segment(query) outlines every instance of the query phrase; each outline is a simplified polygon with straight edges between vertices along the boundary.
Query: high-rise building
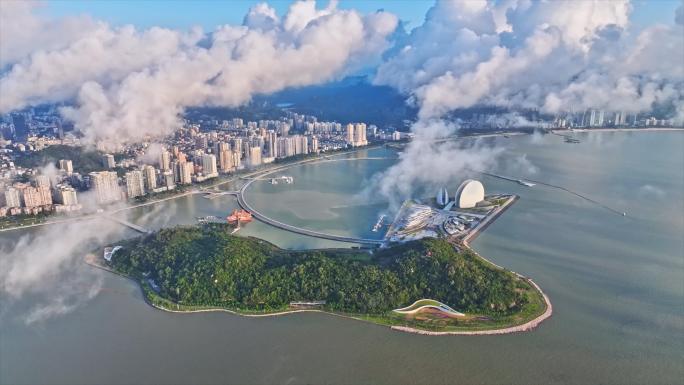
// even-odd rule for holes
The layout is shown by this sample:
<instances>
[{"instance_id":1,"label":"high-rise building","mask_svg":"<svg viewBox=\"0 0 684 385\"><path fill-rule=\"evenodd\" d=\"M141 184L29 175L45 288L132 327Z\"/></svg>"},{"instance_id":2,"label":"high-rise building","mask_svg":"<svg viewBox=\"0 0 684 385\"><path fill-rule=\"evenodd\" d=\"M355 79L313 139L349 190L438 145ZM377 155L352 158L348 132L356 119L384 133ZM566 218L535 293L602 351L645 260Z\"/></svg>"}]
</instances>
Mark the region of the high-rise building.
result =
<instances>
[{"instance_id":1,"label":"high-rise building","mask_svg":"<svg viewBox=\"0 0 684 385\"><path fill-rule=\"evenodd\" d=\"M268 131L266 135L266 152L267 156L273 158L277 157L277 135L275 131Z\"/></svg>"},{"instance_id":2,"label":"high-rise building","mask_svg":"<svg viewBox=\"0 0 684 385\"><path fill-rule=\"evenodd\" d=\"M225 142L217 142L215 145L214 151L217 157L217 163L218 167L221 172L228 172L232 171L232 155L230 149L230 145Z\"/></svg>"},{"instance_id":3,"label":"high-rise building","mask_svg":"<svg viewBox=\"0 0 684 385\"><path fill-rule=\"evenodd\" d=\"M366 137L366 124L364 123L356 123L354 129L354 146L364 146L368 144Z\"/></svg>"},{"instance_id":4,"label":"high-rise building","mask_svg":"<svg viewBox=\"0 0 684 385\"><path fill-rule=\"evenodd\" d=\"M50 178L46 175L37 175L34 180L35 182L36 187L45 187L50 188L51 184L50 182Z\"/></svg>"},{"instance_id":5,"label":"high-rise building","mask_svg":"<svg viewBox=\"0 0 684 385\"><path fill-rule=\"evenodd\" d=\"M358 123L354 124L350 123L346 125L346 142L350 145L354 147L359 146L363 146L368 144L366 137L366 123Z\"/></svg>"},{"instance_id":6,"label":"high-rise building","mask_svg":"<svg viewBox=\"0 0 684 385\"><path fill-rule=\"evenodd\" d=\"M170 170L170 154L167 150L163 150L160 155L159 163L159 167L161 171L165 171Z\"/></svg>"},{"instance_id":7,"label":"high-rise building","mask_svg":"<svg viewBox=\"0 0 684 385\"><path fill-rule=\"evenodd\" d=\"M295 154L299 155L300 154L308 154L308 139L306 136L298 135L294 137L295 141Z\"/></svg>"},{"instance_id":8,"label":"high-rise building","mask_svg":"<svg viewBox=\"0 0 684 385\"><path fill-rule=\"evenodd\" d=\"M233 138L231 142L232 151L240 155L243 153L242 139L240 138Z\"/></svg>"},{"instance_id":9,"label":"high-rise building","mask_svg":"<svg viewBox=\"0 0 684 385\"><path fill-rule=\"evenodd\" d=\"M235 170L234 159L234 153L230 150L224 149L219 152L219 165L220 171L225 173L230 172Z\"/></svg>"},{"instance_id":10,"label":"high-rise building","mask_svg":"<svg viewBox=\"0 0 684 385\"><path fill-rule=\"evenodd\" d=\"M137 170L126 172L125 176L126 182L126 190L128 198L132 198L140 196L145 195L144 180L142 171Z\"/></svg>"},{"instance_id":11,"label":"high-rise building","mask_svg":"<svg viewBox=\"0 0 684 385\"><path fill-rule=\"evenodd\" d=\"M29 133L29 128L26 119L26 115L22 113L15 113L10 116L12 116L12 120L14 127L14 137L16 141L20 142L24 142L28 139Z\"/></svg>"},{"instance_id":12,"label":"high-rise building","mask_svg":"<svg viewBox=\"0 0 684 385\"><path fill-rule=\"evenodd\" d=\"M311 153L318 153L319 151L319 141L317 137L315 136L311 136L310 139L309 144L309 148Z\"/></svg>"},{"instance_id":13,"label":"high-rise building","mask_svg":"<svg viewBox=\"0 0 684 385\"><path fill-rule=\"evenodd\" d=\"M235 151L231 151L232 156L232 160L233 168L237 169L241 168L241 157L239 153Z\"/></svg>"},{"instance_id":14,"label":"high-rise building","mask_svg":"<svg viewBox=\"0 0 684 385\"><path fill-rule=\"evenodd\" d=\"M351 123L350 123L346 125L346 139L347 143L353 146L354 144L354 136L355 138L354 131L354 125Z\"/></svg>"},{"instance_id":15,"label":"high-rise building","mask_svg":"<svg viewBox=\"0 0 684 385\"><path fill-rule=\"evenodd\" d=\"M91 172L89 175L92 188L95 191L97 202L101 204L113 202L121 200L121 190L118 184L118 178L116 172L104 171L99 172Z\"/></svg>"},{"instance_id":16,"label":"high-rise building","mask_svg":"<svg viewBox=\"0 0 684 385\"><path fill-rule=\"evenodd\" d=\"M249 148L249 166L251 167L255 167L261 165L262 161L262 152L261 147L257 146L254 146Z\"/></svg>"},{"instance_id":17,"label":"high-rise building","mask_svg":"<svg viewBox=\"0 0 684 385\"><path fill-rule=\"evenodd\" d=\"M175 189L175 181L174 174L172 171L168 170L163 172L163 177L162 179L165 187L169 190Z\"/></svg>"},{"instance_id":18,"label":"high-rise building","mask_svg":"<svg viewBox=\"0 0 684 385\"><path fill-rule=\"evenodd\" d=\"M53 202L52 197L51 190L50 186L41 185L36 188L39 195L40 195L41 205L51 205Z\"/></svg>"},{"instance_id":19,"label":"high-rise building","mask_svg":"<svg viewBox=\"0 0 684 385\"><path fill-rule=\"evenodd\" d=\"M205 177L209 177L218 176L217 163L216 157L212 154L202 154L202 165L203 173Z\"/></svg>"},{"instance_id":20,"label":"high-rise building","mask_svg":"<svg viewBox=\"0 0 684 385\"><path fill-rule=\"evenodd\" d=\"M219 165L221 160L220 156L220 153L225 150L230 150L230 144L223 141L218 141L214 142L214 147L213 152L217 157L217 162Z\"/></svg>"},{"instance_id":21,"label":"high-rise building","mask_svg":"<svg viewBox=\"0 0 684 385\"><path fill-rule=\"evenodd\" d=\"M21 198L19 189L12 187L8 187L4 193L5 200L5 204L6 206L11 208L16 207L21 207Z\"/></svg>"},{"instance_id":22,"label":"high-rise building","mask_svg":"<svg viewBox=\"0 0 684 385\"><path fill-rule=\"evenodd\" d=\"M604 124L604 112L605 111L601 110L598 112L597 125L598 127L602 127Z\"/></svg>"},{"instance_id":23,"label":"high-rise building","mask_svg":"<svg viewBox=\"0 0 684 385\"><path fill-rule=\"evenodd\" d=\"M23 205L28 208L32 208L34 207L41 206L42 201L39 193L36 188L29 186L25 186L21 189Z\"/></svg>"},{"instance_id":24,"label":"high-rise building","mask_svg":"<svg viewBox=\"0 0 684 385\"><path fill-rule=\"evenodd\" d=\"M180 178L181 180L180 173L180 162L172 161L171 164L171 169L174 181L174 183L180 183Z\"/></svg>"},{"instance_id":25,"label":"high-rise building","mask_svg":"<svg viewBox=\"0 0 684 385\"><path fill-rule=\"evenodd\" d=\"M60 161L59 159L59 168L69 175L74 172L73 171L73 165L72 160L65 159L61 159Z\"/></svg>"},{"instance_id":26,"label":"high-rise building","mask_svg":"<svg viewBox=\"0 0 684 385\"><path fill-rule=\"evenodd\" d=\"M35 187L24 185L20 190L22 197L23 203L25 207L30 208L46 205L52 204L52 198L50 188L45 186Z\"/></svg>"},{"instance_id":27,"label":"high-rise building","mask_svg":"<svg viewBox=\"0 0 684 385\"><path fill-rule=\"evenodd\" d=\"M76 191L73 187L66 185L58 185L55 189L55 200L60 204L69 206L72 205L77 205L78 203L77 195Z\"/></svg>"},{"instance_id":28,"label":"high-rise building","mask_svg":"<svg viewBox=\"0 0 684 385\"><path fill-rule=\"evenodd\" d=\"M142 167L144 183L145 191L150 192L157 188L157 178L156 171L154 167L150 165L146 165Z\"/></svg>"},{"instance_id":29,"label":"high-rise building","mask_svg":"<svg viewBox=\"0 0 684 385\"><path fill-rule=\"evenodd\" d=\"M278 147L277 153L279 158L283 158L293 156L295 155L295 137L281 137L277 139Z\"/></svg>"},{"instance_id":30,"label":"high-rise building","mask_svg":"<svg viewBox=\"0 0 684 385\"><path fill-rule=\"evenodd\" d=\"M592 109L593 110L590 110L589 122L589 126L592 127L593 127L597 126L598 118L597 114L598 115L596 110Z\"/></svg>"},{"instance_id":31,"label":"high-rise building","mask_svg":"<svg viewBox=\"0 0 684 385\"><path fill-rule=\"evenodd\" d=\"M102 158L103 166L103 167L107 169L111 169L115 167L115 161L113 155L109 154L104 154Z\"/></svg>"},{"instance_id":32,"label":"high-rise building","mask_svg":"<svg viewBox=\"0 0 684 385\"><path fill-rule=\"evenodd\" d=\"M184 162L178 162L179 174L179 184L192 184L192 179L193 171L194 167L192 162Z\"/></svg>"},{"instance_id":33,"label":"high-rise building","mask_svg":"<svg viewBox=\"0 0 684 385\"><path fill-rule=\"evenodd\" d=\"M177 160L177 162L182 163L187 161L187 156L186 154L182 152L178 152L177 156L176 154Z\"/></svg>"},{"instance_id":34,"label":"high-rise building","mask_svg":"<svg viewBox=\"0 0 684 385\"><path fill-rule=\"evenodd\" d=\"M614 114L613 123L615 126L619 126L623 124L622 121L623 118L621 117L623 116L622 112L615 112Z\"/></svg>"}]
</instances>

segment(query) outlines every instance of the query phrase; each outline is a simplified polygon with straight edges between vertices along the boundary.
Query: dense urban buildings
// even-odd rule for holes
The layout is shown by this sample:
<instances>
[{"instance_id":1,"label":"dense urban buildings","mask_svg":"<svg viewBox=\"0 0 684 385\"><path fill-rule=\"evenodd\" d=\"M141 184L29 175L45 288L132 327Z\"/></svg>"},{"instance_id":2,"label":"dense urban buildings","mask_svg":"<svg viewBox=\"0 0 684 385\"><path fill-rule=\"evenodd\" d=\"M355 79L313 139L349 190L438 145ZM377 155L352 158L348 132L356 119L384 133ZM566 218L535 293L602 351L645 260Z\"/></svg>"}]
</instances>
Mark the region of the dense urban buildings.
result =
<instances>
[{"instance_id":1,"label":"dense urban buildings","mask_svg":"<svg viewBox=\"0 0 684 385\"><path fill-rule=\"evenodd\" d=\"M248 121L243 119L189 121L170 137L161 140L161 147L151 165L140 158L147 150L150 143L133 144L117 147L115 154L105 143L98 143L96 147L100 154L96 163L91 163L87 172L83 173L75 159L64 158L55 160L57 176L43 175L39 164L35 170L16 167L12 159L57 145L81 147L80 141L67 124L63 124L55 108L44 111L31 109L26 112L15 113L0 120L0 132L6 138L15 140L4 142L13 149L0 156L3 166L0 176L0 216L49 212L67 212L81 209L79 195L86 193L96 205L104 205L167 191L216 178L223 174L229 174L255 168L288 158L367 145L366 123L343 123L319 121L315 116L286 112L282 118L275 120ZM373 136L380 141L402 137L393 130L384 132L371 125ZM31 182L26 184L17 180L20 175L29 175Z\"/></svg>"},{"instance_id":2,"label":"dense urban buildings","mask_svg":"<svg viewBox=\"0 0 684 385\"><path fill-rule=\"evenodd\" d=\"M115 154L103 143L98 143L97 148L102 151L95 171L83 174L76 172L74 159L57 159L56 164L59 174L54 182L37 170L20 170L13 162L14 156L21 156L57 145L81 146L79 138L70 131L70 127L62 122L55 109L40 111L30 110L5 116L0 122L0 133L6 138L14 139L10 151L0 155L2 167L0 177L0 216L9 215L73 211L81 208L79 195L91 190L97 204L107 204L173 190L196 183L201 183L220 176L254 168L294 157L368 145L369 140L394 141L411 138L410 134L400 132L392 128L384 129L361 122L346 123L319 121L316 117L287 111L280 119L251 121L235 118L227 120L203 119L188 121L170 137L163 139L151 165L141 162L141 156L151 143L121 145ZM551 117L532 113L526 120L535 127L562 128L585 127L595 128L633 126L642 127L675 125L675 121L620 111L590 109ZM511 123L497 114L476 113L468 117L458 119L465 128L497 128ZM436 196L438 201L448 202L448 195L445 190ZM30 177L30 184L15 179L24 173Z\"/></svg>"}]
</instances>

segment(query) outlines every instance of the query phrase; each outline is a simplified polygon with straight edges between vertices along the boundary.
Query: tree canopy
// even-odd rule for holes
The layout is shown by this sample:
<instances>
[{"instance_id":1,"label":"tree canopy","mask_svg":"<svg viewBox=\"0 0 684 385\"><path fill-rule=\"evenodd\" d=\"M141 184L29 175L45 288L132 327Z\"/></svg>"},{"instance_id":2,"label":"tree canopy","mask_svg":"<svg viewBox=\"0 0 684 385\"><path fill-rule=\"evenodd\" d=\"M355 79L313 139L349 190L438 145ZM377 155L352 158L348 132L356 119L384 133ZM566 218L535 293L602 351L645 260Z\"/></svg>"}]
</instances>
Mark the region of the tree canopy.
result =
<instances>
[{"instance_id":1,"label":"tree canopy","mask_svg":"<svg viewBox=\"0 0 684 385\"><path fill-rule=\"evenodd\" d=\"M209 305L244 310L258 310L281 309L293 301L325 300L327 310L356 313L379 314L407 305L420 298L434 298L460 311L480 314L505 315L518 311L526 302L526 296L519 288L528 284L509 272L495 268L468 250L459 252L447 241L435 239L425 239L375 251L371 254L361 250L318 250L292 251L281 249L263 240L230 235L222 225L209 225L202 227L180 227L161 230L155 233L126 242L111 261L113 267L124 274L155 281L160 296L184 305Z\"/></svg>"}]
</instances>

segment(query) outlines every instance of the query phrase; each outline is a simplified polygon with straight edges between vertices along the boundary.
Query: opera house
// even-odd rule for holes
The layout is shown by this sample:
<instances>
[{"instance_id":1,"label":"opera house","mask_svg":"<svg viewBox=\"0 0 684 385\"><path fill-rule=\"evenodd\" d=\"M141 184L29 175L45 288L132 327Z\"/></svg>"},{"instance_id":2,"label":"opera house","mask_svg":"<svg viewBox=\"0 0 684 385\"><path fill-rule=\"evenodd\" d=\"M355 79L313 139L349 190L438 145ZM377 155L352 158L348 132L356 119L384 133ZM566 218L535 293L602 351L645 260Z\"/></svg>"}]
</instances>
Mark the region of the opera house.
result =
<instances>
[{"instance_id":1,"label":"opera house","mask_svg":"<svg viewBox=\"0 0 684 385\"><path fill-rule=\"evenodd\" d=\"M484 200L485 195L484 188L481 182L471 179L466 179L458 188L454 197L454 203L457 208L472 208L476 206L478 202ZM444 207L448 206L447 210L451 207L450 202L449 195L446 187L443 187L437 191L436 202L439 206Z\"/></svg>"},{"instance_id":2,"label":"opera house","mask_svg":"<svg viewBox=\"0 0 684 385\"><path fill-rule=\"evenodd\" d=\"M468 179L463 182L459 187L455 195L455 201L458 208L471 208L475 207L477 203L484 200L484 188L481 182L472 179Z\"/></svg>"}]
</instances>

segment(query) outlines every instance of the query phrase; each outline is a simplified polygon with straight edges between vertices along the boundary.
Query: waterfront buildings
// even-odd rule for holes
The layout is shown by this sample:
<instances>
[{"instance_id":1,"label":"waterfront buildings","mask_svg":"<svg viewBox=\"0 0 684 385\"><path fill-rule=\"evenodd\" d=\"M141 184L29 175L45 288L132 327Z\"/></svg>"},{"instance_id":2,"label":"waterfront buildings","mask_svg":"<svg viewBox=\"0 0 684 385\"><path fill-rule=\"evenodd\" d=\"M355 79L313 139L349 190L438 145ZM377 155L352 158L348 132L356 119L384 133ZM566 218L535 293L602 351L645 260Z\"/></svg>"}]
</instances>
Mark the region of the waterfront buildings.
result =
<instances>
[{"instance_id":1,"label":"waterfront buildings","mask_svg":"<svg viewBox=\"0 0 684 385\"><path fill-rule=\"evenodd\" d=\"M149 165L144 165L142 168L144 183L145 190L148 192L154 191L157 187L157 174L155 168Z\"/></svg>"},{"instance_id":2,"label":"waterfront buildings","mask_svg":"<svg viewBox=\"0 0 684 385\"><path fill-rule=\"evenodd\" d=\"M56 202L65 206L73 206L78 205L78 200L76 191L73 187L66 185L57 185L55 188L55 198Z\"/></svg>"},{"instance_id":3,"label":"waterfront buildings","mask_svg":"<svg viewBox=\"0 0 684 385\"><path fill-rule=\"evenodd\" d=\"M349 123L346 127L346 137L347 143L353 147L368 145L366 134L366 123Z\"/></svg>"},{"instance_id":4,"label":"waterfront buildings","mask_svg":"<svg viewBox=\"0 0 684 385\"><path fill-rule=\"evenodd\" d=\"M188 121L171 136L161 139L159 143L162 147L150 166L139 161L153 149L150 142L111 146L101 141L96 144L97 151L101 151L99 170L83 177L75 171L72 159L61 159L57 162L61 172L51 179L30 169L14 172L15 166L10 163L17 156L0 154L1 170L10 170L0 175L7 180L0 180L0 206L7 209L6 200L17 209L3 212L23 213L27 202L29 207L47 210L45 203L53 201L61 212L78 205L78 192L90 189L98 204L103 204L174 189L177 184L187 185L215 177L220 173L231 173L244 169L244 165L253 168L285 158L335 150L367 144L366 123L351 123L347 134L343 123L319 121L315 116L286 112L284 117L274 120L244 121L238 118L223 121L202 119L194 122ZM28 134L29 128L38 134L25 142L13 144L15 154L34 152L49 146L62 144L76 147L81 144L58 119L37 119L32 111L15 116L15 123ZM11 184L19 174L32 178L32 186L19 183L16 187ZM0 131L14 133L14 125L0 121ZM53 134L61 129L61 139L41 135ZM94 168L87 159L83 167ZM117 162L114 156L122 156ZM372 132L377 128L369 125ZM120 170L113 172L118 167L127 171Z\"/></svg>"},{"instance_id":5,"label":"waterfront buildings","mask_svg":"<svg viewBox=\"0 0 684 385\"><path fill-rule=\"evenodd\" d=\"M145 193L144 180L142 171L137 170L126 172L125 176L127 197L132 198L144 195Z\"/></svg>"},{"instance_id":6,"label":"waterfront buildings","mask_svg":"<svg viewBox=\"0 0 684 385\"><path fill-rule=\"evenodd\" d=\"M319 141L317 137L315 136L311 136L310 145L310 152L313 153L319 153Z\"/></svg>"},{"instance_id":7,"label":"waterfront buildings","mask_svg":"<svg viewBox=\"0 0 684 385\"><path fill-rule=\"evenodd\" d=\"M262 164L262 152L261 147L257 146L254 146L249 148L249 166L252 167L256 167Z\"/></svg>"},{"instance_id":8,"label":"waterfront buildings","mask_svg":"<svg viewBox=\"0 0 684 385\"><path fill-rule=\"evenodd\" d=\"M294 136L295 142L295 155L304 154L308 154L308 138L305 136L299 135Z\"/></svg>"},{"instance_id":9,"label":"waterfront buildings","mask_svg":"<svg viewBox=\"0 0 684 385\"><path fill-rule=\"evenodd\" d=\"M170 170L170 155L168 151L164 150L160 153L159 166L160 170L165 171Z\"/></svg>"},{"instance_id":10,"label":"waterfront buildings","mask_svg":"<svg viewBox=\"0 0 684 385\"><path fill-rule=\"evenodd\" d=\"M90 178L90 183L95 193L97 202L101 204L115 202L122 199L121 189L119 188L118 179L116 172L104 171L99 172L92 172L89 174Z\"/></svg>"},{"instance_id":11,"label":"waterfront buildings","mask_svg":"<svg viewBox=\"0 0 684 385\"><path fill-rule=\"evenodd\" d=\"M175 181L174 174L172 171L168 170L162 173L162 182L166 190L171 190L175 189Z\"/></svg>"},{"instance_id":12,"label":"waterfront buildings","mask_svg":"<svg viewBox=\"0 0 684 385\"><path fill-rule=\"evenodd\" d=\"M177 179L180 184L192 184L193 167L193 163L185 161L178 163L178 179Z\"/></svg>"},{"instance_id":13,"label":"waterfront buildings","mask_svg":"<svg viewBox=\"0 0 684 385\"><path fill-rule=\"evenodd\" d=\"M205 178L209 178L218 176L217 162L216 157L212 154L203 154L201 157L203 174Z\"/></svg>"},{"instance_id":14,"label":"waterfront buildings","mask_svg":"<svg viewBox=\"0 0 684 385\"><path fill-rule=\"evenodd\" d=\"M16 208L21 207L21 198L20 193L18 188L10 187L5 190L4 194L5 206L11 208Z\"/></svg>"}]
</instances>

